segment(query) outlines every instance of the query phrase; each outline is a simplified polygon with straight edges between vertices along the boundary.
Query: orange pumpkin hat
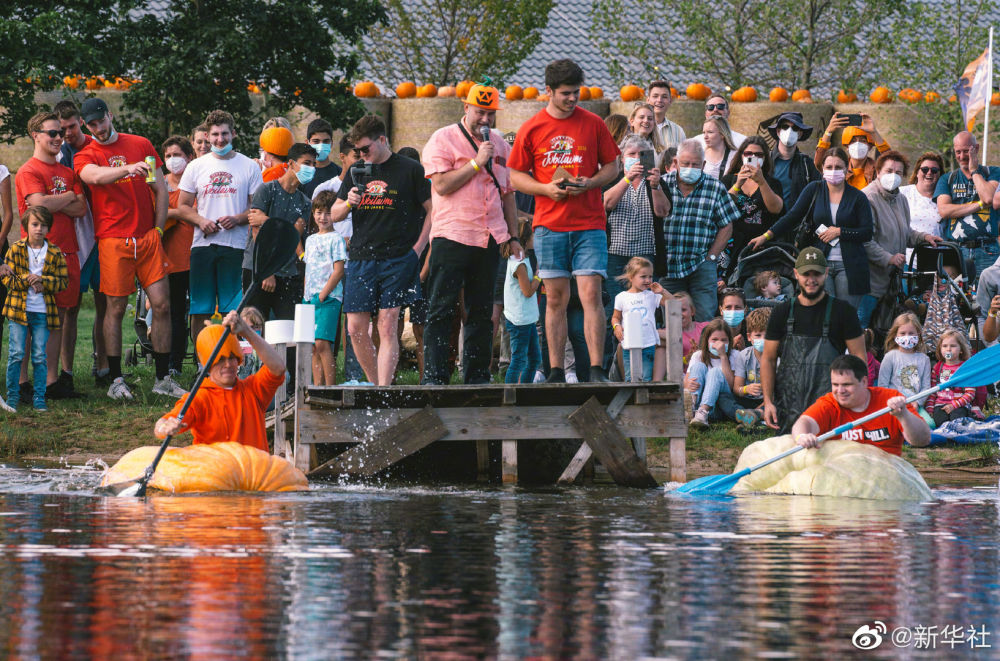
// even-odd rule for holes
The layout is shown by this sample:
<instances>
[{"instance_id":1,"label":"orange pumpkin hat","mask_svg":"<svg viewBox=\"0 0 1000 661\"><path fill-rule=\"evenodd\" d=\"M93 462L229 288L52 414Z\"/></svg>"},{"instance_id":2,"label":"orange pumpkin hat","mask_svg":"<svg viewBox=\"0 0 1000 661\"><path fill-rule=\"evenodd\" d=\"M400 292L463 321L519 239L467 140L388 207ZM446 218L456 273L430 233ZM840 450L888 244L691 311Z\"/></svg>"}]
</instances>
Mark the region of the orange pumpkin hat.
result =
<instances>
[{"instance_id":1,"label":"orange pumpkin hat","mask_svg":"<svg viewBox=\"0 0 1000 661\"><path fill-rule=\"evenodd\" d=\"M488 110L499 110L499 90L495 87L491 86L491 80L487 78L483 81L472 86L464 103Z\"/></svg>"},{"instance_id":2,"label":"orange pumpkin hat","mask_svg":"<svg viewBox=\"0 0 1000 661\"><path fill-rule=\"evenodd\" d=\"M204 365L208 360L215 346L224 333L224 326L217 324L204 327L199 333L196 342L196 349L200 363ZM236 356L242 365L244 356L238 340L235 335L230 334L220 350L217 359L229 356Z\"/></svg>"},{"instance_id":3,"label":"orange pumpkin hat","mask_svg":"<svg viewBox=\"0 0 1000 661\"><path fill-rule=\"evenodd\" d=\"M870 143L873 142L871 135L866 131L856 126L848 126L843 129L842 136L842 145L848 145L855 137L862 136Z\"/></svg>"},{"instance_id":4,"label":"orange pumpkin hat","mask_svg":"<svg viewBox=\"0 0 1000 661\"><path fill-rule=\"evenodd\" d=\"M294 137L292 133L289 129L282 127L271 127L262 132L259 139L260 148L266 152L280 156L287 156L289 150L294 143Z\"/></svg>"}]
</instances>

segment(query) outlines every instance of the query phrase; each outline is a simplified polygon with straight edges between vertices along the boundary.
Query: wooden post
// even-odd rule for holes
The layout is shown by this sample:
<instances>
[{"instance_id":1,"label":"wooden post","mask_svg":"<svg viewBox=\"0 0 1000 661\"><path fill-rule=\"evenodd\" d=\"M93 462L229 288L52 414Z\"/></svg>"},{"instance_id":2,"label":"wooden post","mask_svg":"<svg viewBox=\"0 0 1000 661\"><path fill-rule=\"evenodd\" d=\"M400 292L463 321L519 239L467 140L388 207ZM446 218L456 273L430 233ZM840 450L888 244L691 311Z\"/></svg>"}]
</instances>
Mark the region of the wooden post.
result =
<instances>
[{"instance_id":1,"label":"wooden post","mask_svg":"<svg viewBox=\"0 0 1000 661\"><path fill-rule=\"evenodd\" d=\"M658 486L646 467L638 458L628 441L595 397L591 398L568 417L569 421L590 447L618 485L640 488L654 488Z\"/></svg>"},{"instance_id":2,"label":"wooden post","mask_svg":"<svg viewBox=\"0 0 1000 661\"><path fill-rule=\"evenodd\" d=\"M294 463L296 467L306 473L317 464L315 445L310 444L304 446L301 442L300 414L305 404L305 393L312 380L312 371L311 367L313 343L296 343L296 373L294 399L295 422L294 429Z\"/></svg>"},{"instance_id":3,"label":"wooden post","mask_svg":"<svg viewBox=\"0 0 1000 661\"><path fill-rule=\"evenodd\" d=\"M489 440L476 440L477 466L477 482L484 482L489 480Z\"/></svg>"},{"instance_id":4,"label":"wooden post","mask_svg":"<svg viewBox=\"0 0 1000 661\"><path fill-rule=\"evenodd\" d=\"M517 450L517 439L512 440L502 440L501 444L502 450L501 473L503 484L517 484L517 465L518 461ZM516 404L516 389L512 388L505 388L503 394L503 405L508 406L512 406Z\"/></svg>"},{"instance_id":5,"label":"wooden post","mask_svg":"<svg viewBox=\"0 0 1000 661\"><path fill-rule=\"evenodd\" d=\"M274 419L274 454L286 459L290 458L291 454L286 435L286 428L282 413L287 395L285 382L283 381L276 391L273 403L275 416ZM277 344L273 346L280 356L286 356L286 344Z\"/></svg>"},{"instance_id":6,"label":"wooden post","mask_svg":"<svg viewBox=\"0 0 1000 661\"><path fill-rule=\"evenodd\" d=\"M666 312L666 339L665 343L667 372L666 377L668 382L680 384L681 390L679 404L682 409L680 414L683 420L683 407L687 397L683 388L684 371L683 364L682 325L681 302L677 300L668 300ZM670 437L670 463L671 481L680 482L686 482L686 437Z\"/></svg>"},{"instance_id":7,"label":"wooden post","mask_svg":"<svg viewBox=\"0 0 1000 661\"><path fill-rule=\"evenodd\" d=\"M558 484L572 484L580 472L593 456L593 451L585 441L578 450L567 467L558 479ZM612 401L607 408L607 413L610 418L614 419L621 413L632 394L630 390L624 389L620 389L616 394Z\"/></svg>"}]
</instances>

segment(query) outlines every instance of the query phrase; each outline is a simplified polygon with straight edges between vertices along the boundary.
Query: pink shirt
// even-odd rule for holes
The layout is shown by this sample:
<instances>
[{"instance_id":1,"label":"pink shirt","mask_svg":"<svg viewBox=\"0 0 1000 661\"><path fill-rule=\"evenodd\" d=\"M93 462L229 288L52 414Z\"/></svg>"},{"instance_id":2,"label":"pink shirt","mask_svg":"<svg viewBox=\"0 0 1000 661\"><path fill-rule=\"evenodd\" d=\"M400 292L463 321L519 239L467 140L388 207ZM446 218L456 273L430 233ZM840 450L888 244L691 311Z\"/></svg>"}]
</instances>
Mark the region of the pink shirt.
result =
<instances>
[{"instance_id":1,"label":"pink shirt","mask_svg":"<svg viewBox=\"0 0 1000 661\"><path fill-rule=\"evenodd\" d=\"M510 238L502 207L501 197L489 173L483 168L461 188L447 195L441 195L432 187L433 220L430 238L442 237L466 245L485 248L491 235L499 245ZM457 124L452 124L436 131L424 146L422 161L426 176L452 171L464 166L477 155L477 150L468 141ZM492 131L489 138L494 147L493 172L505 194L513 191L507 165L510 148L499 133Z\"/></svg>"}]
</instances>

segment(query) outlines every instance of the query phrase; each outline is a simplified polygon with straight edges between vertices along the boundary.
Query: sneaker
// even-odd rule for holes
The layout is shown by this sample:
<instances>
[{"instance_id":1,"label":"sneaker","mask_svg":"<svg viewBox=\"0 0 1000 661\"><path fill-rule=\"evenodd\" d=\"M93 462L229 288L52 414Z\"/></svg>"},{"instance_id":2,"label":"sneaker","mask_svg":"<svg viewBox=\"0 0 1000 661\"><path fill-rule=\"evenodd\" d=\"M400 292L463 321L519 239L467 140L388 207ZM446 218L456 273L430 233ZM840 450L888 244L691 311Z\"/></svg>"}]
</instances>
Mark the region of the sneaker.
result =
<instances>
[{"instance_id":1,"label":"sneaker","mask_svg":"<svg viewBox=\"0 0 1000 661\"><path fill-rule=\"evenodd\" d=\"M6 400L5 402L1 396L0 398L0 409L7 412L12 413L16 413L16 407L18 402L12 399L11 401L13 405L9 404Z\"/></svg>"},{"instance_id":2,"label":"sneaker","mask_svg":"<svg viewBox=\"0 0 1000 661\"><path fill-rule=\"evenodd\" d=\"M709 427L709 411L703 408L699 407L694 413L690 423L691 426L695 426L705 428Z\"/></svg>"},{"instance_id":3,"label":"sneaker","mask_svg":"<svg viewBox=\"0 0 1000 661\"><path fill-rule=\"evenodd\" d=\"M48 412L49 410L44 402L39 404L37 402L34 406L34 410L37 412Z\"/></svg>"},{"instance_id":4,"label":"sneaker","mask_svg":"<svg viewBox=\"0 0 1000 661\"><path fill-rule=\"evenodd\" d=\"M46 388L46 399L51 400L77 399L85 396L73 389L72 376L63 372L55 382Z\"/></svg>"},{"instance_id":5,"label":"sneaker","mask_svg":"<svg viewBox=\"0 0 1000 661\"><path fill-rule=\"evenodd\" d=\"M133 400L134 396L122 377L117 377L112 382L108 391L108 396L113 399L118 400Z\"/></svg>"},{"instance_id":6,"label":"sneaker","mask_svg":"<svg viewBox=\"0 0 1000 661\"><path fill-rule=\"evenodd\" d=\"M759 424L762 420L762 412L758 409L737 409L735 413L736 420L743 429L747 430L751 430Z\"/></svg>"},{"instance_id":7,"label":"sneaker","mask_svg":"<svg viewBox=\"0 0 1000 661\"><path fill-rule=\"evenodd\" d=\"M604 369L598 366L591 366L590 371L590 376L589 381L592 383L611 383Z\"/></svg>"},{"instance_id":8,"label":"sneaker","mask_svg":"<svg viewBox=\"0 0 1000 661\"><path fill-rule=\"evenodd\" d=\"M574 370L570 370L565 372L565 383L570 384L574 384L579 382L578 376Z\"/></svg>"},{"instance_id":9,"label":"sneaker","mask_svg":"<svg viewBox=\"0 0 1000 661\"><path fill-rule=\"evenodd\" d=\"M183 389L169 374L163 378L155 381L152 391L155 394L177 397L185 395L188 391Z\"/></svg>"}]
</instances>

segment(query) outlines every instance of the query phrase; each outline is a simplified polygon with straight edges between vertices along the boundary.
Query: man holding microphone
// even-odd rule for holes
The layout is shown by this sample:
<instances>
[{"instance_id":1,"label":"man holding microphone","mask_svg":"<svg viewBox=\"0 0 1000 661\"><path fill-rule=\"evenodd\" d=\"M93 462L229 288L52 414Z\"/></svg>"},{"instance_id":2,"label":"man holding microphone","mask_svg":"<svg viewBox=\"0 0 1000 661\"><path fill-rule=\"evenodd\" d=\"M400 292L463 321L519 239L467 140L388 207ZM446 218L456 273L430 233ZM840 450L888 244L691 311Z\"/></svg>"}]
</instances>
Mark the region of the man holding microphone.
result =
<instances>
[{"instance_id":1,"label":"man holding microphone","mask_svg":"<svg viewBox=\"0 0 1000 661\"><path fill-rule=\"evenodd\" d=\"M438 129L425 145L422 160L426 176L430 179L434 217L430 238L431 246L428 281L428 318L424 336L425 368L423 381L427 384L448 384L450 377L447 371L450 334L459 294L464 287L465 322L463 356L464 384L481 384L490 382L493 289L498 265L500 244L513 240L511 253L521 259L525 253L517 238L517 212L507 164L510 149L501 134L491 131L499 104L499 91L487 83L473 85L464 103L464 114L458 123Z\"/></svg>"}]
</instances>

